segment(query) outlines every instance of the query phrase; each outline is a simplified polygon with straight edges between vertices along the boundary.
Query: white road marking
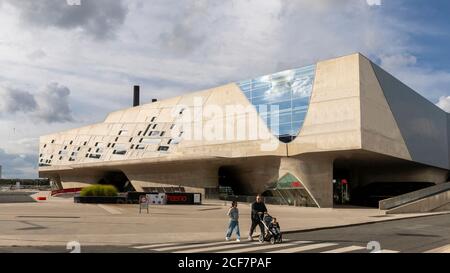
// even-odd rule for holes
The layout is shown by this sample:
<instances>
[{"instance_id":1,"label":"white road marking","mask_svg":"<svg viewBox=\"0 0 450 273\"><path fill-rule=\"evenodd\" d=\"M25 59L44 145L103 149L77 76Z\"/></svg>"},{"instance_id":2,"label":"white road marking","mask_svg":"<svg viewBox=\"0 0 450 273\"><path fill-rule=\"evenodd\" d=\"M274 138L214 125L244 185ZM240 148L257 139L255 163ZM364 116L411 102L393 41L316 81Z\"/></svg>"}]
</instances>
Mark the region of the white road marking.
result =
<instances>
[{"instance_id":1,"label":"white road marking","mask_svg":"<svg viewBox=\"0 0 450 273\"><path fill-rule=\"evenodd\" d=\"M381 253L399 253L399 251L391 250L386 250L388 249L384 250L381 250Z\"/></svg>"},{"instance_id":2,"label":"white road marking","mask_svg":"<svg viewBox=\"0 0 450 273\"><path fill-rule=\"evenodd\" d=\"M347 246L349 247L344 247L331 250L322 252L320 253L344 253L359 250L366 249L366 247L356 246Z\"/></svg>"},{"instance_id":3,"label":"white road marking","mask_svg":"<svg viewBox=\"0 0 450 273\"><path fill-rule=\"evenodd\" d=\"M450 244L443 246L433 249L427 251L424 253L450 253Z\"/></svg>"},{"instance_id":4,"label":"white road marking","mask_svg":"<svg viewBox=\"0 0 450 273\"><path fill-rule=\"evenodd\" d=\"M183 253L187 253L206 252L218 250L224 250L232 248L247 247L252 247L258 246L260 249L263 245L257 241L251 241L253 242L245 241L241 242L231 241L228 242L224 241L219 242L203 243L195 244L197 243L185 244L178 244L172 243L164 245L162 244L153 244L142 246L137 246L133 248L140 249L147 249L156 251L160 252ZM289 241L288 239L284 241Z\"/></svg>"},{"instance_id":5,"label":"white road marking","mask_svg":"<svg viewBox=\"0 0 450 273\"><path fill-rule=\"evenodd\" d=\"M228 242L224 241L219 242L201 243L198 244L194 243L187 244L177 243L158 243L133 247L136 249L147 249L160 252L177 253L201 253L205 252L222 253L246 253L250 252L273 253L294 253L307 251L334 246L340 246L336 243L329 243L325 242L321 243L314 243L311 241L300 241L284 240L284 242L280 244L260 243L257 241L248 242L250 241L239 242L233 241ZM366 249L366 247L351 245L321 252L322 253L343 253ZM397 253L400 251L388 250L382 250L381 253ZM448 245L446 249L450 251L450 245ZM444 249L442 247L438 249Z\"/></svg>"},{"instance_id":6,"label":"white road marking","mask_svg":"<svg viewBox=\"0 0 450 273\"><path fill-rule=\"evenodd\" d=\"M241 244L234 241L227 242L223 241L221 242L216 242L200 244L199 244L179 245L170 247L166 247L162 248L154 249L155 250L163 252L167 252L178 251L193 248L201 248L219 246L219 245L224 246L228 244L232 245L236 245Z\"/></svg>"},{"instance_id":7,"label":"white road marking","mask_svg":"<svg viewBox=\"0 0 450 273\"><path fill-rule=\"evenodd\" d=\"M247 247L252 247L258 244L258 245L262 244L258 242L244 243L233 242L228 245L224 245L213 247L196 248L183 251L184 250L175 251L172 253L197 253L214 251L223 250L232 248Z\"/></svg>"},{"instance_id":8,"label":"white road marking","mask_svg":"<svg viewBox=\"0 0 450 273\"><path fill-rule=\"evenodd\" d=\"M338 245L335 243L317 243L319 244L314 244L303 246L286 249L279 250L275 251L271 251L267 253L294 253L306 251L311 250L328 247Z\"/></svg>"},{"instance_id":9,"label":"white road marking","mask_svg":"<svg viewBox=\"0 0 450 273\"><path fill-rule=\"evenodd\" d=\"M179 243L156 243L154 244L150 244L148 245L136 246L132 248L139 249L147 249L152 248L163 247L179 245Z\"/></svg>"},{"instance_id":10,"label":"white road marking","mask_svg":"<svg viewBox=\"0 0 450 273\"><path fill-rule=\"evenodd\" d=\"M114 208L114 207L101 204L100 204L97 206L105 210L111 214L115 215L122 214L122 210L117 208Z\"/></svg>"},{"instance_id":11,"label":"white road marking","mask_svg":"<svg viewBox=\"0 0 450 273\"><path fill-rule=\"evenodd\" d=\"M234 250L224 251L220 251L216 253L243 253L256 251L263 250L271 249L275 249L292 246L297 246L301 244L311 243L311 241L299 241L295 242L289 243L284 243L272 245L260 245L252 247L247 247Z\"/></svg>"}]
</instances>

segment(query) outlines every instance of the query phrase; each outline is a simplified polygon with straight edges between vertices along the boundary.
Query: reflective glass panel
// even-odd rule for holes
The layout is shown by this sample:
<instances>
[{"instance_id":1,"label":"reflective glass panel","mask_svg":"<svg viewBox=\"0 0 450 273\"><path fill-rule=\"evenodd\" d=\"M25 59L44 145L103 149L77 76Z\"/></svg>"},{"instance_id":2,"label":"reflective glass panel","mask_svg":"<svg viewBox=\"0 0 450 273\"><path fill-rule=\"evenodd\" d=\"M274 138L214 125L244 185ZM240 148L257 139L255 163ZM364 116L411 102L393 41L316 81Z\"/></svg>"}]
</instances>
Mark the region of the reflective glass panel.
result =
<instances>
[{"instance_id":1,"label":"reflective glass panel","mask_svg":"<svg viewBox=\"0 0 450 273\"><path fill-rule=\"evenodd\" d=\"M255 79L243 81L237 83L248 99L256 108L258 112L268 124L269 129L284 142L289 142L297 136L303 124L306 113L308 109L315 75L315 65L303 67L260 77ZM267 105L267 107L258 107L262 105Z\"/></svg>"}]
</instances>

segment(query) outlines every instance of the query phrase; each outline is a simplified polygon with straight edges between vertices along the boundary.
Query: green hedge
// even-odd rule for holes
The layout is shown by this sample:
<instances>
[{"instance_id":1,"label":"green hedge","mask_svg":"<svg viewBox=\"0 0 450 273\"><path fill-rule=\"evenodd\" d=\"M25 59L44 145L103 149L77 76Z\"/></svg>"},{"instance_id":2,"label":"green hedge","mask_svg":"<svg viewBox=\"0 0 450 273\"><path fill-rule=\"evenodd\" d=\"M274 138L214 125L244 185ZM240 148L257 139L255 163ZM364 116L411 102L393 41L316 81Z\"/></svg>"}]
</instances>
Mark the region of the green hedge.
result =
<instances>
[{"instance_id":1,"label":"green hedge","mask_svg":"<svg viewBox=\"0 0 450 273\"><path fill-rule=\"evenodd\" d=\"M110 185L94 185L82 189L81 193L80 191L80 196L84 197L88 196L105 197L113 197L118 196L118 191L114 186Z\"/></svg>"}]
</instances>

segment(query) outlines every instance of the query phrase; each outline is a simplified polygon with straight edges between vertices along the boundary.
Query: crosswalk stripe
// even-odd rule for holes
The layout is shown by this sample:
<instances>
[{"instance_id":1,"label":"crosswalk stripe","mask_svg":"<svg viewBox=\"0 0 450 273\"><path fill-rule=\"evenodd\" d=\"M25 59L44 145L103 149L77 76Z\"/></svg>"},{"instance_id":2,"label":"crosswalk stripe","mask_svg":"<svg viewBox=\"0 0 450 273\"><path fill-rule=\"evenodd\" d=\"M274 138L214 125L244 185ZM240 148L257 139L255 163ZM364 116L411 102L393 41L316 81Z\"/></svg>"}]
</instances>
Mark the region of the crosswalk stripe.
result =
<instances>
[{"instance_id":1,"label":"crosswalk stripe","mask_svg":"<svg viewBox=\"0 0 450 273\"><path fill-rule=\"evenodd\" d=\"M163 247L179 245L179 243L156 243L154 244L150 244L148 245L136 246L132 248L139 249L146 249L158 247Z\"/></svg>"},{"instance_id":2,"label":"crosswalk stripe","mask_svg":"<svg viewBox=\"0 0 450 273\"><path fill-rule=\"evenodd\" d=\"M236 247L240 246L247 245L250 243L248 242L242 242L242 243L234 241L226 242L227 241L222 241L220 242L204 243L184 245L180 244L174 245L170 245L167 247L161 247L151 249L154 250L162 252L169 252L176 251L172 253L187 253L201 251L208 251L211 249L219 249L223 247L228 248ZM196 250L188 251L181 251L184 250L191 249L191 248ZM258 241L254 241L252 244L256 243ZM284 241L288 241L290 240L286 240ZM148 247L146 248L150 248L152 247Z\"/></svg>"},{"instance_id":3,"label":"crosswalk stripe","mask_svg":"<svg viewBox=\"0 0 450 273\"><path fill-rule=\"evenodd\" d=\"M199 243L191 243L187 244L179 243L158 243L132 247L136 249L148 249L160 252L185 253L200 253L204 252L227 253L243 253L254 252L277 253L294 253L308 251L323 248L338 246L338 243L329 243L325 242L321 243L314 243L311 241L305 241L283 240L283 244L275 244L273 245L268 243L262 244L257 241L247 242L249 241L241 242L232 241L228 242L223 241L219 242ZM324 251L320 253L343 253L366 249L365 247L352 245ZM430 253L450 253L450 245L449 245L426 251ZM386 249L379 252L382 253L398 253L399 251L390 250Z\"/></svg>"},{"instance_id":4,"label":"crosswalk stripe","mask_svg":"<svg viewBox=\"0 0 450 273\"><path fill-rule=\"evenodd\" d=\"M223 245L223 246L232 244L239 245L245 245L249 243L250 242L245 242L239 243L235 241L226 242L222 241L221 242L201 243L192 243L188 244L174 243L169 243L165 244L161 243L146 245L133 247L133 248L138 249L149 249L157 251L168 251L175 250L175 251L192 248L201 248L210 246L210 247ZM283 240L287 242L291 241L288 239Z\"/></svg>"},{"instance_id":5,"label":"crosswalk stripe","mask_svg":"<svg viewBox=\"0 0 450 273\"><path fill-rule=\"evenodd\" d=\"M210 252L212 251L223 250L232 248L236 248L248 246L253 246L257 244L261 244L258 242L253 242L251 243L230 243L229 245L225 245L214 247L208 247L191 249L184 251L175 251L172 253L193 253Z\"/></svg>"},{"instance_id":6,"label":"crosswalk stripe","mask_svg":"<svg viewBox=\"0 0 450 273\"><path fill-rule=\"evenodd\" d=\"M335 243L321 243L317 244L314 244L303 246L292 248L273 251L267 252L270 253L293 253L311 250L328 247L338 245Z\"/></svg>"},{"instance_id":7,"label":"crosswalk stripe","mask_svg":"<svg viewBox=\"0 0 450 273\"><path fill-rule=\"evenodd\" d=\"M344 247L331 250L322 252L320 253L344 253L354 251L365 249L366 249L366 247L356 246L347 246L349 247Z\"/></svg>"},{"instance_id":8,"label":"crosswalk stripe","mask_svg":"<svg viewBox=\"0 0 450 273\"><path fill-rule=\"evenodd\" d=\"M272 249L276 249L285 247L296 246L300 244L312 243L310 242L312 241L295 241L297 242L289 243L284 243L272 245L260 245L253 247L252 247L241 248L236 250L220 251L216 253L243 253L256 251L263 250Z\"/></svg>"},{"instance_id":9,"label":"crosswalk stripe","mask_svg":"<svg viewBox=\"0 0 450 273\"><path fill-rule=\"evenodd\" d=\"M161 251L167 251L167 252L183 250L193 248L201 248L219 246L223 246L229 244L237 245L240 244L234 241L226 242L223 241L221 242L204 243L196 244L182 245L178 244L177 246L172 246L161 248L156 249L154 250Z\"/></svg>"},{"instance_id":10,"label":"crosswalk stripe","mask_svg":"<svg viewBox=\"0 0 450 273\"><path fill-rule=\"evenodd\" d=\"M381 253L399 253L399 251L391 250L385 249L387 250L381 250Z\"/></svg>"},{"instance_id":11,"label":"crosswalk stripe","mask_svg":"<svg viewBox=\"0 0 450 273\"><path fill-rule=\"evenodd\" d=\"M450 244L443 246L433 249L427 251L424 253L450 253Z\"/></svg>"}]
</instances>

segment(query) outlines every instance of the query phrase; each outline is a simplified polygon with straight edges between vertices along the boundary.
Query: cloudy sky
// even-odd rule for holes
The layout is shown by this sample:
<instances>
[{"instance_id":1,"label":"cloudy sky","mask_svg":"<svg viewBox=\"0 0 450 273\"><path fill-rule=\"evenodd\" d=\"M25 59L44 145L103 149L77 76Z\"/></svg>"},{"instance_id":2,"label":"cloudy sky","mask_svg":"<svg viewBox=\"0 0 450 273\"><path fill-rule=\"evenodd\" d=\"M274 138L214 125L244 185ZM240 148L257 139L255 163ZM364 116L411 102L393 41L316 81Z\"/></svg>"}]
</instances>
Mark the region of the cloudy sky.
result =
<instances>
[{"instance_id":1,"label":"cloudy sky","mask_svg":"<svg viewBox=\"0 0 450 273\"><path fill-rule=\"evenodd\" d=\"M450 2L446 0L381 0L381 5L375 5L379 0L114 0L81 0L81 5L68 5L66 0L0 0L0 160L4 177L37 177L38 139L40 135L102 121L108 112L131 106L132 85L140 83L144 102L155 98L162 99L189 92L287 69L312 64L316 61L360 51L433 102L450 112L450 18Z\"/></svg>"}]
</instances>

